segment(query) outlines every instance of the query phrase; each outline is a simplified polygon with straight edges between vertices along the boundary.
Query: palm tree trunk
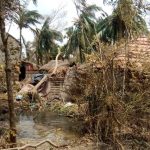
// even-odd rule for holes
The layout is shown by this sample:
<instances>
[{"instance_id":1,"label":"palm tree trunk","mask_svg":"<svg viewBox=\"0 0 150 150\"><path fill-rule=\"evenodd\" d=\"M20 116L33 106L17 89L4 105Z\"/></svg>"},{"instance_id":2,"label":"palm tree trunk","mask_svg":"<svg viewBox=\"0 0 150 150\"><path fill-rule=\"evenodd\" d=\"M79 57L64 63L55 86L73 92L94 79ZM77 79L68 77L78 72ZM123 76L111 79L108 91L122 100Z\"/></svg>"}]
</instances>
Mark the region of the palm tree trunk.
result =
<instances>
[{"instance_id":1,"label":"palm tree trunk","mask_svg":"<svg viewBox=\"0 0 150 150\"><path fill-rule=\"evenodd\" d=\"M20 61L22 57L22 28L20 26Z\"/></svg>"},{"instance_id":2,"label":"palm tree trunk","mask_svg":"<svg viewBox=\"0 0 150 150\"><path fill-rule=\"evenodd\" d=\"M16 143L16 127L15 120L16 122L15 115L14 106L13 95L12 78L12 72L10 58L10 52L7 46L8 45L7 40L8 42L7 38L8 39L6 35L5 25L4 16L0 15L0 30L2 42L3 48L5 55L5 63L6 67L5 65L6 70L5 68L6 75L7 91L8 100L9 112L9 117L10 131L9 136L10 134L10 142L12 143ZM2 7L0 4L0 11ZM0 14L2 14L1 12Z\"/></svg>"},{"instance_id":3,"label":"palm tree trunk","mask_svg":"<svg viewBox=\"0 0 150 150\"><path fill-rule=\"evenodd\" d=\"M26 53L25 53L26 56L28 61L31 59L29 58L30 56L29 56L29 50L28 49L27 43L26 43L25 38L23 36L21 32L21 41L24 46L25 50ZM22 31L21 31L22 32ZM22 46L21 47L22 47Z\"/></svg>"},{"instance_id":4,"label":"palm tree trunk","mask_svg":"<svg viewBox=\"0 0 150 150\"><path fill-rule=\"evenodd\" d=\"M43 65L43 57L44 56L40 55L40 64Z\"/></svg>"},{"instance_id":5,"label":"palm tree trunk","mask_svg":"<svg viewBox=\"0 0 150 150\"><path fill-rule=\"evenodd\" d=\"M45 63L48 63L50 59L49 58L49 52L46 52Z\"/></svg>"},{"instance_id":6,"label":"palm tree trunk","mask_svg":"<svg viewBox=\"0 0 150 150\"><path fill-rule=\"evenodd\" d=\"M84 61L84 55L82 51L82 49L79 45L79 53L80 63L82 64Z\"/></svg>"},{"instance_id":7,"label":"palm tree trunk","mask_svg":"<svg viewBox=\"0 0 150 150\"><path fill-rule=\"evenodd\" d=\"M37 50L35 53L37 65L41 64L40 63L39 60L39 56Z\"/></svg>"}]
</instances>

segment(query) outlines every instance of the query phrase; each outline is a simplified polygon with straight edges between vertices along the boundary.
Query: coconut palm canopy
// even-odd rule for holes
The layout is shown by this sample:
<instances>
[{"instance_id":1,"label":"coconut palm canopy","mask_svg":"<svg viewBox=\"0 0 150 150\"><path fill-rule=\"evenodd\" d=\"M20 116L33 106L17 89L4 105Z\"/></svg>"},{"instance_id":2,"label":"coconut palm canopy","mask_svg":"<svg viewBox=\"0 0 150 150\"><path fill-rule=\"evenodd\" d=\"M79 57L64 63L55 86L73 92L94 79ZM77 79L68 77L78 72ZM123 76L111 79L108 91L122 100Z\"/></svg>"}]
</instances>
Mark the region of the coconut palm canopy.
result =
<instances>
[{"instance_id":1,"label":"coconut palm canopy","mask_svg":"<svg viewBox=\"0 0 150 150\"><path fill-rule=\"evenodd\" d=\"M135 1L130 0L126 0L124 1L120 0L113 1L113 0L111 1L115 6L115 8L112 14L112 15L109 16L103 19L100 19L98 22L97 27L97 31L99 36L102 41L107 42L113 42L113 43L123 38L130 38L134 36L135 35L141 34L146 34L148 30L147 31L147 26L145 20L144 21L142 11L136 5L138 4L133 2ZM109 2L111 2L110 1L106 1Z\"/></svg>"},{"instance_id":2,"label":"coconut palm canopy","mask_svg":"<svg viewBox=\"0 0 150 150\"><path fill-rule=\"evenodd\" d=\"M138 15L133 18L132 26L128 31L127 28L126 23L122 20L116 12L115 12L110 16L102 20L101 19L97 25L97 31L99 36L102 41L107 42L115 42L119 40L120 39L128 37L133 37L131 36L139 34L144 33L146 34L148 30L147 29L146 23L144 19L140 16L142 15Z\"/></svg>"},{"instance_id":3,"label":"coconut palm canopy","mask_svg":"<svg viewBox=\"0 0 150 150\"><path fill-rule=\"evenodd\" d=\"M50 28L49 23L50 23L50 19L48 16L44 22L41 29L37 29L36 32L35 39L37 54L39 55L41 63L42 64L43 55L45 56L47 60L45 61L47 62L52 59L55 59L55 57L57 54L59 46L58 47L57 41L62 42L62 36L61 32L58 31Z\"/></svg>"},{"instance_id":4,"label":"coconut palm canopy","mask_svg":"<svg viewBox=\"0 0 150 150\"><path fill-rule=\"evenodd\" d=\"M31 28L30 24L31 25L37 25L35 24L40 23L39 20L36 20L43 17L35 10L27 10L24 8L22 9L20 9L16 14L14 18L14 22L20 27L18 28Z\"/></svg>"},{"instance_id":5,"label":"coconut palm canopy","mask_svg":"<svg viewBox=\"0 0 150 150\"><path fill-rule=\"evenodd\" d=\"M39 20L40 19L42 19L42 16L35 10L31 10L31 11L26 9L23 7L24 8L20 8L16 13L13 18L14 22L18 25L20 32L20 47L21 51L20 53L20 57L21 59L22 51L22 38L24 43L24 40L22 34L22 29L24 28L28 28L32 31L34 30L32 26L36 26L35 25L40 23Z\"/></svg>"},{"instance_id":6,"label":"coconut palm canopy","mask_svg":"<svg viewBox=\"0 0 150 150\"><path fill-rule=\"evenodd\" d=\"M88 53L91 52L90 44L94 38L95 33L96 35L96 30L95 25L96 21L95 12L99 11L102 9L94 5L88 5L84 2L86 1L82 1L82 3L75 3L77 10L77 11L79 18L75 21L73 26L69 28L66 29L67 31L68 42L66 46L66 52L65 50L66 55L68 55L74 52L78 54L76 55L79 55L79 59L81 63L85 60L85 58L84 53Z\"/></svg>"}]
</instances>

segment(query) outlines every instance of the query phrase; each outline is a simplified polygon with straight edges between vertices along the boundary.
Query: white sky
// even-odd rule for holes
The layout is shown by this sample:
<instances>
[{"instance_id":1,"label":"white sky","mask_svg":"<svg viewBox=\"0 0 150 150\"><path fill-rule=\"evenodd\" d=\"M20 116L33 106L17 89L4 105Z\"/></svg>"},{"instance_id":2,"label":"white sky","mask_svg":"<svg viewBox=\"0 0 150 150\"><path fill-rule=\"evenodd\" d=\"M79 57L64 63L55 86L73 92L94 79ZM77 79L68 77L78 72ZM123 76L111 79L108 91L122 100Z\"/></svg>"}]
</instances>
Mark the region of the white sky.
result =
<instances>
[{"instance_id":1,"label":"white sky","mask_svg":"<svg viewBox=\"0 0 150 150\"><path fill-rule=\"evenodd\" d=\"M37 9L39 13L43 15L48 15L52 14L53 9L54 10L58 10L59 7L63 7L63 11L67 12L65 16L62 16L62 20L65 20L62 22L58 22L60 27L62 28L66 28L68 26L72 25L74 19L77 18L76 10L74 4L73 5L73 0L37 0L38 2L37 6L34 6L31 1L30 5L29 3L28 9L33 10ZM104 12L105 10L109 15L111 12L111 7L103 5L103 0L87 0L88 4L95 4L103 8ZM26 41L32 41L33 39L33 35L30 31L25 29L24 31L23 29L23 36L25 37ZM12 25L10 31L9 30L10 34L11 34L18 39L19 39L19 32L16 26L14 25Z\"/></svg>"},{"instance_id":2,"label":"white sky","mask_svg":"<svg viewBox=\"0 0 150 150\"><path fill-rule=\"evenodd\" d=\"M40 14L44 15L48 15L52 14L53 9L54 10L58 10L59 7L63 8L63 12L64 10L66 13L66 15L65 15L60 18L56 20L56 24L59 25L59 28L64 29L67 27L72 25L75 18L77 18L76 10L74 4L73 5L73 0L37 0L38 2L37 6L33 5L31 1L27 9L34 10L36 9ZM111 8L110 6L104 6L103 4L103 0L87 0L87 3L90 4L96 4L96 5L101 7L107 14L111 14L112 9ZM32 41L34 37L32 32L30 30L24 29L23 32L23 36L25 37L26 41ZM10 30L9 33L13 35L15 38L19 39L19 31L16 25L12 25ZM144 18L147 20L149 20L149 17L147 16ZM8 24L7 28L9 26Z\"/></svg>"}]
</instances>

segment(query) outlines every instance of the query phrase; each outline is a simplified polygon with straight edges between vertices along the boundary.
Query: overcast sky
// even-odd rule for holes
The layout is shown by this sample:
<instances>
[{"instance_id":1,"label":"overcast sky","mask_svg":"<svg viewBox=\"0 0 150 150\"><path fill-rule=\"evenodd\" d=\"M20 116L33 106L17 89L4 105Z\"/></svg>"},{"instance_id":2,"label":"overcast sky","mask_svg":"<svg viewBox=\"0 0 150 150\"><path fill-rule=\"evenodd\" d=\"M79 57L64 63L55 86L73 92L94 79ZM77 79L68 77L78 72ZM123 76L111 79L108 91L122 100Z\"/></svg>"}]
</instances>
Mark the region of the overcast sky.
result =
<instances>
[{"instance_id":1,"label":"overcast sky","mask_svg":"<svg viewBox=\"0 0 150 150\"><path fill-rule=\"evenodd\" d=\"M74 5L73 0L37 0L38 2L37 6L34 6L31 1L27 9L33 10L37 9L39 13L43 15L51 15L53 11L54 10L58 10L59 8L63 8L62 9L59 16L62 15L59 19L56 19L55 24L59 24L60 29L62 29L72 25L75 18L77 18L76 10ZM87 0L88 4L95 4L101 7L109 14L111 13L111 7L105 6L103 4L103 0ZM33 34L28 30L23 30L23 36L25 37L26 41L32 41L33 39ZM16 26L14 25L12 25L10 31L9 30L10 34L11 34L18 39L19 39L19 31L18 31Z\"/></svg>"},{"instance_id":2,"label":"overcast sky","mask_svg":"<svg viewBox=\"0 0 150 150\"><path fill-rule=\"evenodd\" d=\"M31 10L37 10L40 14L45 15L52 15L53 10L59 10L57 9L62 8L61 12L60 10L60 14L61 14L59 18L55 20L54 25L56 26L58 25L61 30L67 27L72 25L76 17L77 19L76 9L74 5L73 0L37 0L38 2L37 6L33 5L33 4L31 1L27 8ZM95 4L101 7L106 13L111 14L112 9L111 8L110 6L104 6L103 4L103 0L87 0L87 3L90 4ZM33 33L28 30L23 30L23 36L25 37L26 41L32 41L33 39ZM9 33L11 34L18 39L19 39L19 32L16 26L14 25L12 25L10 30ZM149 16L145 17L148 21L148 17Z\"/></svg>"}]
</instances>

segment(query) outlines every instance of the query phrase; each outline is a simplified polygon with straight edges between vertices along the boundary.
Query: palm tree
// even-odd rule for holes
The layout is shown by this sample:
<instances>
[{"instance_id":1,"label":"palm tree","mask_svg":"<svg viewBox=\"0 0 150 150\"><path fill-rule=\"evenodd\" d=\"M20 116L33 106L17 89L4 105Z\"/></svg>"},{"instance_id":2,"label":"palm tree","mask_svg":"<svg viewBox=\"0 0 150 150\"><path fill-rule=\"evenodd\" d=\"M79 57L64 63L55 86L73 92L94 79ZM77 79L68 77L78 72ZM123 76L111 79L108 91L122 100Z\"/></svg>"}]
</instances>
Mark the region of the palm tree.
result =
<instances>
[{"instance_id":1,"label":"palm tree","mask_svg":"<svg viewBox=\"0 0 150 150\"><path fill-rule=\"evenodd\" d=\"M94 37L96 34L96 30L95 26L96 22L95 12L101 10L100 8L95 5L92 5L88 6L85 1L83 1L78 4L79 3L75 3L77 10L78 16L79 16L78 20L76 20L73 26L74 27L67 28L67 32L68 42L66 46L66 55L68 55L74 52L78 54L76 55L79 55L80 62L83 63L85 59L84 53L89 53L93 50L92 49L90 46L91 42L93 41Z\"/></svg>"},{"instance_id":2,"label":"palm tree","mask_svg":"<svg viewBox=\"0 0 150 150\"><path fill-rule=\"evenodd\" d=\"M38 63L41 62L39 63L43 64L43 56L45 56L46 60L47 63L50 59L54 59L57 54L57 50L59 46L58 47L57 41L62 42L62 34L58 31L54 30L49 27L50 19L48 18L47 17L41 29L39 30L38 28L36 31L36 35L35 39L36 43L36 47L38 58Z\"/></svg>"},{"instance_id":3,"label":"palm tree","mask_svg":"<svg viewBox=\"0 0 150 150\"><path fill-rule=\"evenodd\" d=\"M145 20L142 18L142 14L140 10L135 5L132 0L127 0L121 1L123 0L119 0L117 1L112 1L116 6L116 7L113 12L112 15L109 16L104 19L100 19L97 24L97 31L99 36L101 40L105 42L114 43L119 40L123 38L131 38L135 35L137 35L147 33L147 28ZM109 2L109 1L110 0L106 1Z\"/></svg>"},{"instance_id":4,"label":"palm tree","mask_svg":"<svg viewBox=\"0 0 150 150\"><path fill-rule=\"evenodd\" d=\"M23 28L29 28L32 32L33 30L34 29L30 26L34 26L39 23L39 19L43 18L42 17L36 10L33 10L29 11L31 10L27 10L24 8L20 8L19 10L14 17L14 22L18 25L20 32L20 49L21 49L20 53L20 57L21 59L22 49L22 32Z\"/></svg>"}]
</instances>

